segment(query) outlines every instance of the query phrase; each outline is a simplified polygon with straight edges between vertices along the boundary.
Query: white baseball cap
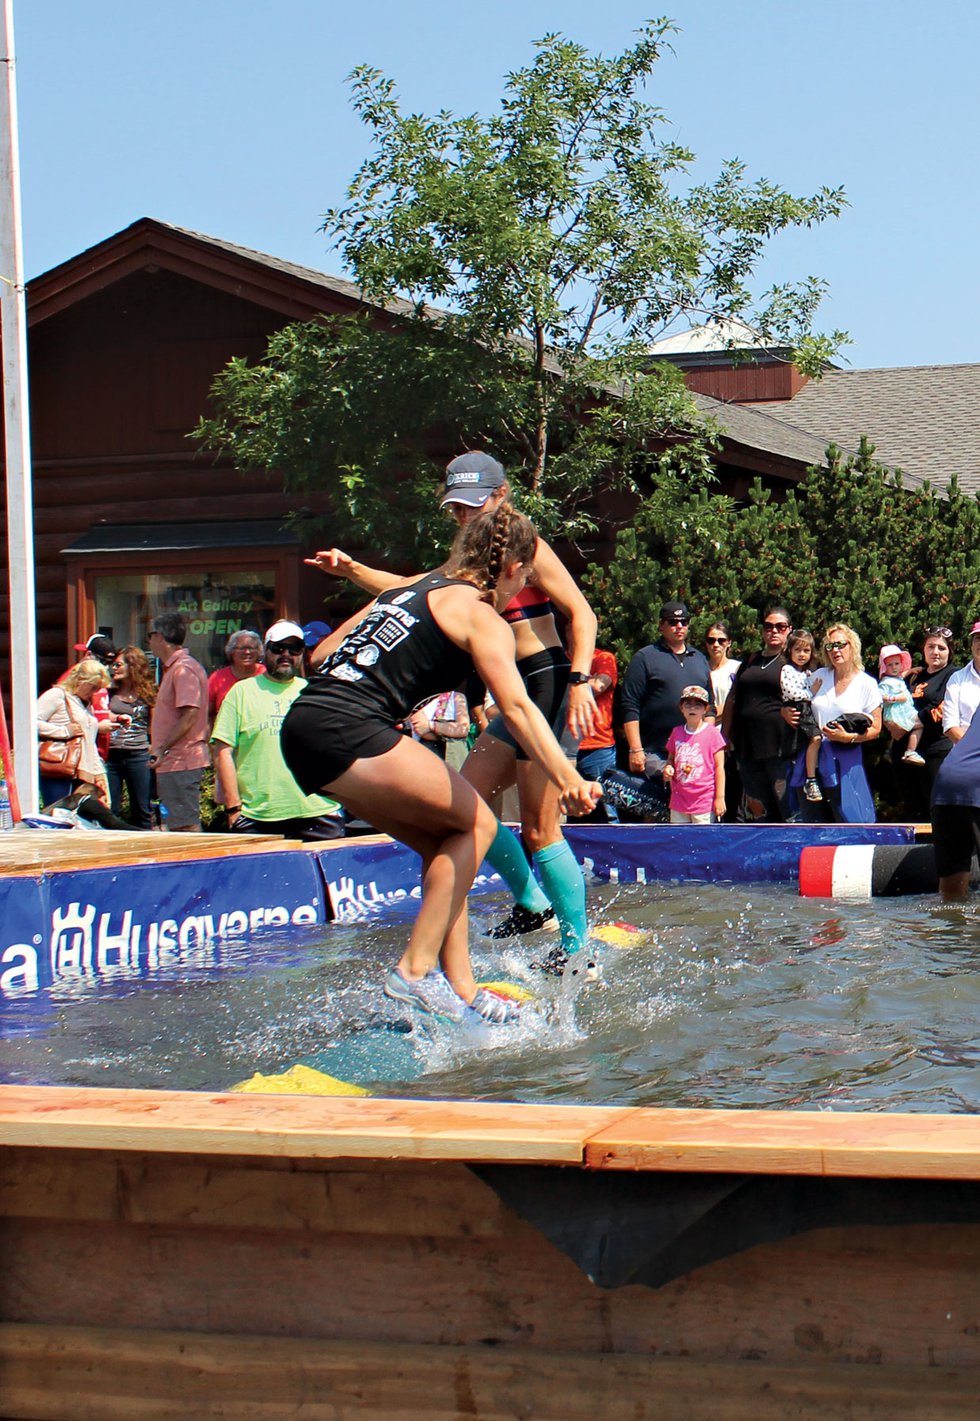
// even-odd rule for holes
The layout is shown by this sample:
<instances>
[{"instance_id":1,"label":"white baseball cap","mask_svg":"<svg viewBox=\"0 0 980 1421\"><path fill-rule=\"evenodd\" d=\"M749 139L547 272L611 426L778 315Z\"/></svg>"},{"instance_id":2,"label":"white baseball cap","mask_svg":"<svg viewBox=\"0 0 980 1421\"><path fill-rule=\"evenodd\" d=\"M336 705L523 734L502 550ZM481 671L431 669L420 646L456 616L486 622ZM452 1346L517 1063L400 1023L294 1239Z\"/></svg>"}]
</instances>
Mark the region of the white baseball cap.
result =
<instances>
[{"instance_id":1,"label":"white baseball cap","mask_svg":"<svg viewBox=\"0 0 980 1421\"><path fill-rule=\"evenodd\" d=\"M265 634L264 641L266 645L272 642L281 642L291 639L295 639L305 644L305 640L303 628L294 622L286 620L279 620L272 625Z\"/></svg>"}]
</instances>

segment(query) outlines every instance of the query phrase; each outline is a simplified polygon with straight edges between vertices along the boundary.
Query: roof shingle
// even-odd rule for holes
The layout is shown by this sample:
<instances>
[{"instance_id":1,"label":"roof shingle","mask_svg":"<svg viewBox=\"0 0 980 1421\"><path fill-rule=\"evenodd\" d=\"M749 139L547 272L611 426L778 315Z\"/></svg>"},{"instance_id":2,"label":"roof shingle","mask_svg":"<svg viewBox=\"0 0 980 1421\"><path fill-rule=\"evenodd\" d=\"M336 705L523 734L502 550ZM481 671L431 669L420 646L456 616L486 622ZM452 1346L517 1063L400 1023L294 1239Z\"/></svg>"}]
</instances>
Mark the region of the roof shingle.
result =
<instances>
[{"instance_id":1,"label":"roof shingle","mask_svg":"<svg viewBox=\"0 0 980 1421\"><path fill-rule=\"evenodd\" d=\"M832 440L845 448L856 448L863 434L875 445L877 459L904 472L910 485L929 480L941 493L955 473L963 493L980 492L980 364L959 364L828 372L820 382L809 382L791 401L748 404L744 406L811 432L825 443Z\"/></svg>"}]
</instances>

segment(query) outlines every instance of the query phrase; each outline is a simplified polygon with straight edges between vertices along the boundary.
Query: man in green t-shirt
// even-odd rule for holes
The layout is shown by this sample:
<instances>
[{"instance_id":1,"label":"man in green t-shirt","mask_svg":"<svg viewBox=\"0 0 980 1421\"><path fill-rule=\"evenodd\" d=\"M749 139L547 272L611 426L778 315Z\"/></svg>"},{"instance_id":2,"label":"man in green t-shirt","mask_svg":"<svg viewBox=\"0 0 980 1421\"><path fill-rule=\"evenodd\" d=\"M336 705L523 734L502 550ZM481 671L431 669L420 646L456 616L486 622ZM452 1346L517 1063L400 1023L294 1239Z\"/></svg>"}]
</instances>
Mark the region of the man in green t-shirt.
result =
<instances>
[{"instance_id":1,"label":"man in green t-shirt","mask_svg":"<svg viewBox=\"0 0 980 1421\"><path fill-rule=\"evenodd\" d=\"M302 668L304 649L303 628L290 621L278 621L267 631L263 654L265 673L237 681L228 692L217 714L211 738L216 773L232 832L244 834L278 834L307 841L331 839L343 836L345 831L341 805L321 795L304 795L287 768L280 751L280 728L290 705L307 683L297 672Z\"/></svg>"}]
</instances>

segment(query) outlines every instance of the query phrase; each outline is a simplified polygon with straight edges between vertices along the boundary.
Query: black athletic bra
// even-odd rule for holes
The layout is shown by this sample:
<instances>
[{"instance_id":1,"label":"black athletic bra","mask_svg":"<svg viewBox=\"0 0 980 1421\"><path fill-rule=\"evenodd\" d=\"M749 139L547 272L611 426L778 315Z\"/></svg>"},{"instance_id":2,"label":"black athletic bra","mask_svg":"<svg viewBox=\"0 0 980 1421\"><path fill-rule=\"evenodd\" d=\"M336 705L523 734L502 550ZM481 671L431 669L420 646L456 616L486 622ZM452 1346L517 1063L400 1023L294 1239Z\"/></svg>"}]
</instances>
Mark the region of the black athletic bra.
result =
<instances>
[{"instance_id":1,"label":"black athletic bra","mask_svg":"<svg viewBox=\"0 0 980 1421\"><path fill-rule=\"evenodd\" d=\"M473 668L471 658L441 631L428 606L428 592L447 586L473 586L468 582L433 573L406 587L396 587L381 595L300 694L304 702L319 701L348 708L353 715L375 714L394 726L414 707L437 694L459 686Z\"/></svg>"}]
</instances>

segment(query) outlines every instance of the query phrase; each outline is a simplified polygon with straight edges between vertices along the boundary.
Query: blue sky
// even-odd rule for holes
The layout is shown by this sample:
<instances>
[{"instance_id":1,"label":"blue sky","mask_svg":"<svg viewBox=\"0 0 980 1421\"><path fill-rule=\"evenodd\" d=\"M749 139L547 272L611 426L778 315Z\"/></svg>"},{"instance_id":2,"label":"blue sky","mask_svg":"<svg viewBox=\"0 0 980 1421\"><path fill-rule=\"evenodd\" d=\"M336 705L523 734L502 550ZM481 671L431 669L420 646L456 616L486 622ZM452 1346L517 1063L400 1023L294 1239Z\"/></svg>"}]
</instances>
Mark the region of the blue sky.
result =
<instances>
[{"instance_id":1,"label":"blue sky","mask_svg":"<svg viewBox=\"0 0 980 1421\"><path fill-rule=\"evenodd\" d=\"M394 78L406 109L490 112L500 97L503 74L528 62L532 41L553 29L606 54L621 51L643 19L665 13L677 22L676 55L662 60L647 95L672 121L675 137L698 154L697 177L707 177L728 157L802 195L824 184L845 186L852 207L831 226L781 239L765 268L767 281L817 274L831 283L817 326L846 328L854 339L846 358L857 367L980 361L977 280L973 268L980 214L976 168L980 8L964 0L938 0L928 10L910 0L665 0L650 10L624 0L496 0L478 7L453 0L381 0L351 5L321 0L14 0L27 275L36 275L143 216L155 217L338 274L342 266L317 226L367 152L365 133L350 111L346 74L366 62Z\"/></svg>"}]
</instances>

